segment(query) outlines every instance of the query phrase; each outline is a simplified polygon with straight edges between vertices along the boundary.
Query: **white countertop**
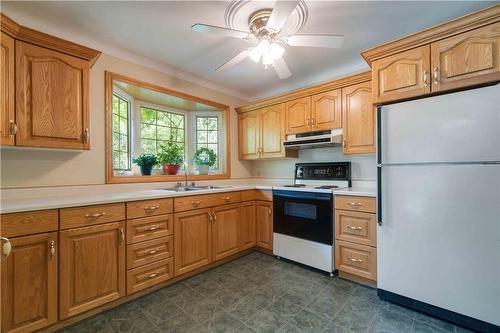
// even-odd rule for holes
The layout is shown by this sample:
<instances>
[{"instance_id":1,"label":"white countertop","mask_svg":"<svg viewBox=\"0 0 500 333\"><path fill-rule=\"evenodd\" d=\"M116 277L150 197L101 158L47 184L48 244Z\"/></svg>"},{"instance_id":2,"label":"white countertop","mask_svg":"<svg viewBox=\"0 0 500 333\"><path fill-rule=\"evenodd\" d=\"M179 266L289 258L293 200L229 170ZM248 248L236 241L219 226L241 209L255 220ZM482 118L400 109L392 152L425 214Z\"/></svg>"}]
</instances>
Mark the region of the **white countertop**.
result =
<instances>
[{"instance_id":1,"label":"white countertop","mask_svg":"<svg viewBox=\"0 0 500 333\"><path fill-rule=\"evenodd\" d=\"M361 196L376 197L376 190L377 189L373 188L352 187L343 189L335 190L334 189L334 194L337 195L344 195Z\"/></svg>"}]
</instances>

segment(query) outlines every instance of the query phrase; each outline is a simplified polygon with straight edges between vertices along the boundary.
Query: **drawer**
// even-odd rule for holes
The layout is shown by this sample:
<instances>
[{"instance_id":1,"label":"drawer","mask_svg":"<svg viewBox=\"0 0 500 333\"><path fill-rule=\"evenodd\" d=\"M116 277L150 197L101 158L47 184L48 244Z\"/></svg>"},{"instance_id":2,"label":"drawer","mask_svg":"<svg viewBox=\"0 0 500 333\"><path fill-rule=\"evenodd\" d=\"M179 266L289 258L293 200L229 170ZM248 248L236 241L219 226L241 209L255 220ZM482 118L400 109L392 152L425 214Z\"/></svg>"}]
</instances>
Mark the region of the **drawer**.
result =
<instances>
[{"instance_id":1,"label":"drawer","mask_svg":"<svg viewBox=\"0 0 500 333\"><path fill-rule=\"evenodd\" d=\"M163 260L144 266L127 271L127 295L128 295L166 281L173 277L173 258Z\"/></svg>"},{"instance_id":2,"label":"drawer","mask_svg":"<svg viewBox=\"0 0 500 333\"><path fill-rule=\"evenodd\" d=\"M355 196L351 196L335 195L335 208L338 209L357 211L372 213L376 213L376 202L375 198L371 197Z\"/></svg>"},{"instance_id":3,"label":"drawer","mask_svg":"<svg viewBox=\"0 0 500 333\"><path fill-rule=\"evenodd\" d=\"M352 274L371 280L376 281L376 269L377 265L376 258L376 248L342 241L335 241L335 252L336 268L340 271Z\"/></svg>"},{"instance_id":4,"label":"drawer","mask_svg":"<svg viewBox=\"0 0 500 333\"><path fill-rule=\"evenodd\" d=\"M173 215L171 214L164 215L131 220L127 220L127 244L135 243L158 238L168 236L173 234Z\"/></svg>"},{"instance_id":5,"label":"drawer","mask_svg":"<svg viewBox=\"0 0 500 333\"><path fill-rule=\"evenodd\" d=\"M144 217L173 213L173 198L168 199L159 199L127 202L127 219L139 218Z\"/></svg>"},{"instance_id":6,"label":"drawer","mask_svg":"<svg viewBox=\"0 0 500 333\"><path fill-rule=\"evenodd\" d=\"M81 207L60 209L60 228L64 229L87 226L92 225L105 223L125 220L125 203L117 203L115 204L109 204L86 206Z\"/></svg>"},{"instance_id":7,"label":"drawer","mask_svg":"<svg viewBox=\"0 0 500 333\"><path fill-rule=\"evenodd\" d=\"M138 243L127 246L127 269L135 268L141 266L154 262L172 257L173 253L173 236L170 236L152 240Z\"/></svg>"},{"instance_id":8,"label":"drawer","mask_svg":"<svg viewBox=\"0 0 500 333\"><path fill-rule=\"evenodd\" d=\"M375 214L369 213L335 209L335 238L341 240L352 242L354 243L376 247L376 227Z\"/></svg>"},{"instance_id":9,"label":"drawer","mask_svg":"<svg viewBox=\"0 0 500 333\"><path fill-rule=\"evenodd\" d=\"M36 211L19 213L3 214L1 216L1 236L6 237L13 237L53 231L58 231L58 213L57 208L53 210Z\"/></svg>"},{"instance_id":10,"label":"drawer","mask_svg":"<svg viewBox=\"0 0 500 333\"><path fill-rule=\"evenodd\" d=\"M273 201L272 191L268 190L250 190L246 191L242 191L241 194L241 201L250 201L254 200L269 201Z\"/></svg>"},{"instance_id":11,"label":"drawer","mask_svg":"<svg viewBox=\"0 0 500 333\"><path fill-rule=\"evenodd\" d=\"M241 193L237 191L233 192L229 192L213 194L189 196L176 198L174 200L174 206L175 212L178 212L196 209L211 207L232 203L237 203L241 201Z\"/></svg>"}]
</instances>

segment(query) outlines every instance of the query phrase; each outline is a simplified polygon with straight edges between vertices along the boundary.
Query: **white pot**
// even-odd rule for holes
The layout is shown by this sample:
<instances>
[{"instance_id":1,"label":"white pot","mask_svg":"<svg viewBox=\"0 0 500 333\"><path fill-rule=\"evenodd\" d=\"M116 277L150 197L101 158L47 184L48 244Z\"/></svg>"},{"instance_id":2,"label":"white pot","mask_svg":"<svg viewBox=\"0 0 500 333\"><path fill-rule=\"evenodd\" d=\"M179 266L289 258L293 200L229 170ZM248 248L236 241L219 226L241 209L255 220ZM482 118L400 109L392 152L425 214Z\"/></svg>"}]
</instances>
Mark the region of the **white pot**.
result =
<instances>
[{"instance_id":1,"label":"white pot","mask_svg":"<svg viewBox=\"0 0 500 333\"><path fill-rule=\"evenodd\" d=\"M209 170L209 166L207 165L199 165L198 167L198 171L200 175L208 175Z\"/></svg>"}]
</instances>

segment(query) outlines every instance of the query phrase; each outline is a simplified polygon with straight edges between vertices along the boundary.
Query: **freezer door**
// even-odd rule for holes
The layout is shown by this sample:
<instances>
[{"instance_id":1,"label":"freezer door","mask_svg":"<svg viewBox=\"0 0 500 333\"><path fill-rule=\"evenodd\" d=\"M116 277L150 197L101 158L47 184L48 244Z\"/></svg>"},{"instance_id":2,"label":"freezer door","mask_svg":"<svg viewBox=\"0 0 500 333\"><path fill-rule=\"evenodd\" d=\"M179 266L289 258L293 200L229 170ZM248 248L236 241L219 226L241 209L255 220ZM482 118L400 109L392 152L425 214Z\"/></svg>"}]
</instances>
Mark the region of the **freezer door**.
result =
<instances>
[{"instance_id":1,"label":"freezer door","mask_svg":"<svg viewBox=\"0 0 500 333\"><path fill-rule=\"evenodd\" d=\"M382 107L380 115L380 145L381 163L461 162L476 161L500 161L500 85L487 87L391 105Z\"/></svg>"},{"instance_id":2,"label":"freezer door","mask_svg":"<svg viewBox=\"0 0 500 333\"><path fill-rule=\"evenodd\" d=\"M431 166L390 166L382 168L382 186L383 224L377 229L378 288L382 289L500 326L500 165L433 165Z\"/></svg>"}]
</instances>

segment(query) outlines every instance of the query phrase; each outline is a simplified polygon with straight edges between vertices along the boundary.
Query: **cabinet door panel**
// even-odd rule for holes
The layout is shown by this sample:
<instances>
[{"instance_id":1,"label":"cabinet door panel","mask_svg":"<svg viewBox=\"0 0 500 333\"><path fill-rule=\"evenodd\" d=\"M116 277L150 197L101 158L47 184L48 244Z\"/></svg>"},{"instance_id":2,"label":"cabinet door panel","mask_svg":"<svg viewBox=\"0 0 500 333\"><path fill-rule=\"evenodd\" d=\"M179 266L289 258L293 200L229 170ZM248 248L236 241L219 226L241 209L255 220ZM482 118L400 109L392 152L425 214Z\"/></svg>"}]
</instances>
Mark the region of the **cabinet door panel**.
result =
<instances>
[{"instance_id":1,"label":"cabinet door panel","mask_svg":"<svg viewBox=\"0 0 500 333\"><path fill-rule=\"evenodd\" d=\"M14 99L15 95L14 90L14 85L15 81L14 76L15 67L14 66L14 52L15 44L13 38L0 31L1 36L0 59L1 62L0 67L0 90L0 145L14 145L14 135L11 135L11 124L14 120Z\"/></svg>"},{"instance_id":2,"label":"cabinet door panel","mask_svg":"<svg viewBox=\"0 0 500 333\"><path fill-rule=\"evenodd\" d=\"M256 110L250 112L244 113L239 115L239 160L250 160L259 158L260 136L260 110Z\"/></svg>"},{"instance_id":3,"label":"cabinet door panel","mask_svg":"<svg viewBox=\"0 0 500 333\"><path fill-rule=\"evenodd\" d=\"M211 224L209 220L209 215L212 209L208 208L174 214L174 265L175 277L211 263L212 254L211 253Z\"/></svg>"},{"instance_id":4,"label":"cabinet door panel","mask_svg":"<svg viewBox=\"0 0 500 333\"><path fill-rule=\"evenodd\" d=\"M240 237L239 241L240 245L240 250L247 249L256 246L256 205L255 201L249 201L241 203L240 231Z\"/></svg>"},{"instance_id":5,"label":"cabinet door panel","mask_svg":"<svg viewBox=\"0 0 500 333\"><path fill-rule=\"evenodd\" d=\"M403 99L429 94L431 90L430 57L430 46L426 45L421 47L402 52L373 62L372 67L373 102L378 103Z\"/></svg>"},{"instance_id":6,"label":"cabinet door panel","mask_svg":"<svg viewBox=\"0 0 500 333\"><path fill-rule=\"evenodd\" d=\"M273 246L273 219L272 202L257 201L256 208L256 212L257 236L256 238L257 246L271 250L272 250Z\"/></svg>"},{"instance_id":7,"label":"cabinet door panel","mask_svg":"<svg viewBox=\"0 0 500 333\"><path fill-rule=\"evenodd\" d=\"M285 138L285 108L283 103L265 108L261 112L261 158L270 158L283 157L285 154L285 150L283 145L283 141Z\"/></svg>"},{"instance_id":8,"label":"cabinet door panel","mask_svg":"<svg viewBox=\"0 0 500 333\"><path fill-rule=\"evenodd\" d=\"M306 97L286 102L286 135L290 134L301 133L307 132L311 130L310 122L311 114L311 97L308 96Z\"/></svg>"},{"instance_id":9,"label":"cabinet door panel","mask_svg":"<svg viewBox=\"0 0 500 333\"><path fill-rule=\"evenodd\" d=\"M16 41L16 121L18 125L17 145L23 146L78 149L90 149L88 137L89 119L88 91L89 79L89 66L87 61L27 43Z\"/></svg>"},{"instance_id":10,"label":"cabinet door panel","mask_svg":"<svg viewBox=\"0 0 500 333\"><path fill-rule=\"evenodd\" d=\"M60 232L60 272L61 282L59 286L60 290L60 319L66 318L91 309L121 297L125 295L125 222L116 222L101 225L67 230Z\"/></svg>"},{"instance_id":11,"label":"cabinet door panel","mask_svg":"<svg viewBox=\"0 0 500 333\"><path fill-rule=\"evenodd\" d=\"M240 213L240 204L231 204L229 205L225 205L213 208L212 214L214 218L212 222L212 247L213 261L219 260L239 252L239 235Z\"/></svg>"},{"instance_id":12,"label":"cabinet door panel","mask_svg":"<svg viewBox=\"0 0 500 333\"><path fill-rule=\"evenodd\" d=\"M496 23L491 25L462 34L435 42L431 44L431 59L433 71L433 75L437 75L437 79L433 76L432 91L442 91L491 82L500 81L500 23Z\"/></svg>"},{"instance_id":13,"label":"cabinet door panel","mask_svg":"<svg viewBox=\"0 0 500 333\"><path fill-rule=\"evenodd\" d=\"M340 128L342 125L341 116L342 118L341 105L341 89L335 90L315 95L312 96L312 117L311 121L313 130L325 130L329 129Z\"/></svg>"},{"instance_id":14,"label":"cabinet door panel","mask_svg":"<svg viewBox=\"0 0 500 333\"><path fill-rule=\"evenodd\" d=\"M352 154L371 153L375 152L375 110L371 101L371 82L366 82L351 86L342 89L343 111L343 127L344 145L343 154Z\"/></svg>"},{"instance_id":15,"label":"cabinet door panel","mask_svg":"<svg viewBox=\"0 0 500 333\"><path fill-rule=\"evenodd\" d=\"M2 332L31 332L52 324L57 321L57 286L58 276L57 271L58 267L57 260L57 232L39 234L37 235L20 237L11 239L12 250L10 255L2 264Z\"/></svg>"}]
</instances>

